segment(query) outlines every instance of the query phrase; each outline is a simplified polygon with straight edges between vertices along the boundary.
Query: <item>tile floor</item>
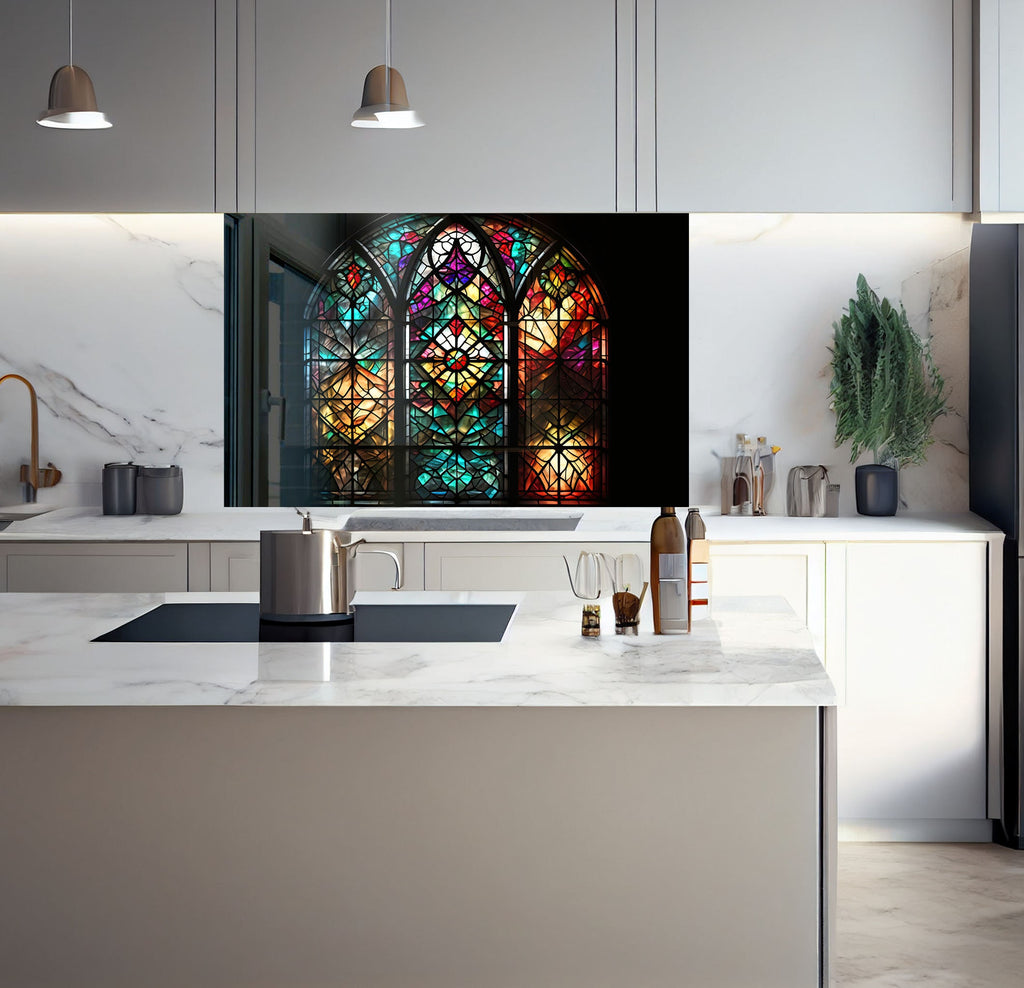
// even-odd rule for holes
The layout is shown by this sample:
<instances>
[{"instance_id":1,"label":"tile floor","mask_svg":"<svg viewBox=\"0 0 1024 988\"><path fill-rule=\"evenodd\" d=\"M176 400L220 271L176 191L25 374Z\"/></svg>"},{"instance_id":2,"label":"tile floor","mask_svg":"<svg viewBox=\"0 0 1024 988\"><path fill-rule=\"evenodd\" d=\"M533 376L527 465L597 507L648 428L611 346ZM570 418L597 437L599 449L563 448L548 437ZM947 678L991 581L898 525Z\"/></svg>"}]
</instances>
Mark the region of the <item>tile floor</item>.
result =
<instances>
[{"instance_id":1,"label":"tile floor","mask_svg":"<svg viewBox=\"0 0 1024 988\"><path fill-rule=\"evenodd\" d=\"M1024 852L988 844L839 843L838 909L833 977L833 988L903 988L920 985L932 988L1017 988L1024 985Z\"/></svg>"}]
</instances>

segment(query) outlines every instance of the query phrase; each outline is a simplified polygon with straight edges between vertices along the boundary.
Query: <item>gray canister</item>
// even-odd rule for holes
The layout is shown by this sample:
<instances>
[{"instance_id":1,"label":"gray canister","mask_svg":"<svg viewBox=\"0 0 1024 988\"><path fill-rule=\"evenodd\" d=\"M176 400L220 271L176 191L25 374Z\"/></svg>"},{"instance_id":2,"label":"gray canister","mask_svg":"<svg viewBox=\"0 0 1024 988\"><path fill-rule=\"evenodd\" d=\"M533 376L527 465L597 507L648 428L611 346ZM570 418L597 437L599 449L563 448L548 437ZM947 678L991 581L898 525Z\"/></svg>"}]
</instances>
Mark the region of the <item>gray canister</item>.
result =
<instances>
[{"instance_id":1,"label":"gray canister","mask_svg":"<svg viewBox=\"0 0 1024 988\"><path fill-rule=\"evenodd\" d=\"M102 499L103 515L130 515L136 512L137 466L130 462L105 463L102 473Z\"/></svg>"},{"instance_id":2,"label":"gray canister","mask_svg":"<svg viewBox=\"0 0 1024 988\"><path fill-rule=\"evenodd\" d=\"M172 515L181 512L183 503L183 480L181 467L174 465L165 466L138 466L136 509L138 513L147 514Z\"/></svg>"}]
</instances>

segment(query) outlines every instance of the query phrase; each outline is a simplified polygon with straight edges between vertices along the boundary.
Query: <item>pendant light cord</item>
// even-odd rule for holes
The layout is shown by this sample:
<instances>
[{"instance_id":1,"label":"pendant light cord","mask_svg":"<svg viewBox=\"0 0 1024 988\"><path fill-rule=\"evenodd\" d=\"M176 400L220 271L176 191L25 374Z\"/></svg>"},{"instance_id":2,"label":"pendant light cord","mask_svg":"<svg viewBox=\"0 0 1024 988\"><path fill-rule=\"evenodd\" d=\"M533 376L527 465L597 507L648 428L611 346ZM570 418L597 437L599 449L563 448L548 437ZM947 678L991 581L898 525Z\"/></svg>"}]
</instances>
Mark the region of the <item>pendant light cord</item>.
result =
<instances>
[{"instance_id":1,"label":"pendant light cord","mask_svg":"<svg viewBox=\"0 0 1024 988\"><path fill-rule=\"evenodd\" d=\"M73 0L69 0L69 64L74 65L73 56Z\"/></svg>"},{"instance_id":2,"label":"pendant light cord","mask_svg":"<svg viewBox=\"0 0 1024 988\"><path fill-rule=\"evenodd\" d=\"M391 0L385 0L386 16L385 39L385 103L390 109L391 99L390 84L391 80L390 75L391 53L391 26L392 22L391 13Z\"/></svg>"}]
</instances>

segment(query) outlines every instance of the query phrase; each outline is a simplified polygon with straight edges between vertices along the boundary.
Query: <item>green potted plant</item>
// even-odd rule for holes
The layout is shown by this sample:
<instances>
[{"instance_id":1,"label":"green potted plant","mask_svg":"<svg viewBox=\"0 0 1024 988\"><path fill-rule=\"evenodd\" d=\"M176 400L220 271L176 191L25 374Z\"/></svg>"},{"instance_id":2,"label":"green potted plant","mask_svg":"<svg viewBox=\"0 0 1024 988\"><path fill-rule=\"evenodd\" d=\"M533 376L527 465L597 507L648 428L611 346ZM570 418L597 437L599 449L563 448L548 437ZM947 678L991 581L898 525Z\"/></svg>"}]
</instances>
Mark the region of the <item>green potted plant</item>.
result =
<instances>
[{"instance_id":1,"label":"green potted plant","mask_svg":"<svg viewBox=\"0 0 1024 988\"><path fill-rule=\"evenodd\" d=\"M831 365L830 406L836 413L835 446L851 442L851 464L865 451L871 450L875 462L856 467L857 512L867 515L894 515L898 505L898 466L924 461L926 448L933 442L932 428L936 418L947 411L943 379L935 367L928 344L920 339L910 326L902 303L898 309L885 298L880 300L861 273L857 279L856 297L849 300L848 311L835 323Z\"/></svg>"}]
</instances>

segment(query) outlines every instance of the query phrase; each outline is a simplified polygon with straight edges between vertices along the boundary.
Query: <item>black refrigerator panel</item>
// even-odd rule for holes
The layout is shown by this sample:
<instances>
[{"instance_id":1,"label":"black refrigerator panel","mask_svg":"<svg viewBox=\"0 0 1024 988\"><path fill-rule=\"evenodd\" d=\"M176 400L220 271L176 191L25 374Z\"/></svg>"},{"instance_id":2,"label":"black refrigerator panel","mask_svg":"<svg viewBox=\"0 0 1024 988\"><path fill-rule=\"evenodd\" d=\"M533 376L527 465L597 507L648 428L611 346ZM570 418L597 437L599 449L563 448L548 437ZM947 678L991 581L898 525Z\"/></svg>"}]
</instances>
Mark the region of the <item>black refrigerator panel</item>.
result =
<instances>
[{"instance_id":1,"label":"black refrigerator panel","mask_svg":"<svg viewBox=\"0 0 1024 988\"><path fill-rule=\"evenodd\" d=\"M1024 559L1019 558L1020 544L1008 540L1005 544L1004 571L1005 600L1004 615L1004 643L1001 692L1002 702L1000 710L989 710L989 718L1001 718L1000 774L1001 784L1000 815L993 824L993 841L1015 849L1024 849L1022 822L1024 815L1024 789L1021 777L1021 767L1024 762L1024 738L1021 733L1024 710L1021 674L1024 644L1020 641L1019 631L1024 613Z\"/></svg>"},{"instance_id":2,"label":"black refrigerator panel","mask_svg":"<svg viewBox=\"0 0 1024 988\"><path fill-rule=\"evenodd\" d=\"M1021 427L1021 404L1018 391L1019 372L1020 282L1020 228L1016 225L975 224L970 248L969 439L970 509L1002 529L1009 539L1019 543L1022 487L1019 481Z\"/></svg>"}]
</instances>

